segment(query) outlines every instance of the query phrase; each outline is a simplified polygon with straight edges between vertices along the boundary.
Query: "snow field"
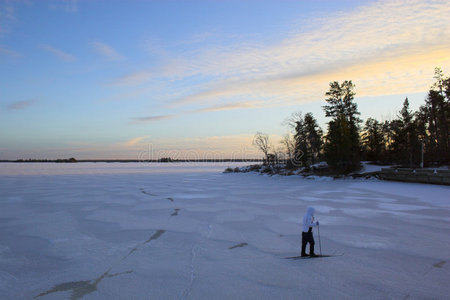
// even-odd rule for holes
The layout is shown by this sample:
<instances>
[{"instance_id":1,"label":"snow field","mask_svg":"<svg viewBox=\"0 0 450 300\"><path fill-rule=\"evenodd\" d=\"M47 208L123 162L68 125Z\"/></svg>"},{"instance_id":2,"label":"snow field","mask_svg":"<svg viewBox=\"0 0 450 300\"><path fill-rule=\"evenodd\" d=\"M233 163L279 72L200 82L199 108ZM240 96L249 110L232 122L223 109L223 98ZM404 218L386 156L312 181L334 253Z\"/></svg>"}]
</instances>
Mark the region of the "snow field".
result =
<instances>
[{"instance_id":1,"label":"snow field","mask_svg":"<svg viewBox=\"0 0 450 300\"><path fill-rule=\"evenodd\" d=\"M266 176L248 173L221 174L228 165L116 164L79 163L75 164L0 164L0 299L169 299L446 299L450 293L448 282L450 278L450 214L449 187L419 184L356 180L317 181L298 177ZM336 257L296 261L283 259L300 253L301 233L300 221L308 206L314 206L320 225L320 238L323 254L345 254ZM319 252L319 238L315 230L316 252Z\"/></svg>"}]
</instances>

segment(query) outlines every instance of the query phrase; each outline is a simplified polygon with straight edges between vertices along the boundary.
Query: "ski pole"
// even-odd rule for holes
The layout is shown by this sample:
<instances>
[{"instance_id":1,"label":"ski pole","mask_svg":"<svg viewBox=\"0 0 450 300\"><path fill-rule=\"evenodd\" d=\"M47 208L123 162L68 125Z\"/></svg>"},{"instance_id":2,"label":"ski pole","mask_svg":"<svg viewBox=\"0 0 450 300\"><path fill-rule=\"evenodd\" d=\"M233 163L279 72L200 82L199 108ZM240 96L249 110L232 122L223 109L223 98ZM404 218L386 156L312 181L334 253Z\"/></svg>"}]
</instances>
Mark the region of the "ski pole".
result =
<instances>
[{"instance_id":1,"label":"ski pole","mask_svg":"<svg viewBox=\"0 0 450 300\"><path fill-rule=\"evenodd\" d=\"M318 224L317 229L318 227L318 231L319 245L320 255L322 255L321 245L320 232L320 227Z\"/></svg>"}]
</instances>

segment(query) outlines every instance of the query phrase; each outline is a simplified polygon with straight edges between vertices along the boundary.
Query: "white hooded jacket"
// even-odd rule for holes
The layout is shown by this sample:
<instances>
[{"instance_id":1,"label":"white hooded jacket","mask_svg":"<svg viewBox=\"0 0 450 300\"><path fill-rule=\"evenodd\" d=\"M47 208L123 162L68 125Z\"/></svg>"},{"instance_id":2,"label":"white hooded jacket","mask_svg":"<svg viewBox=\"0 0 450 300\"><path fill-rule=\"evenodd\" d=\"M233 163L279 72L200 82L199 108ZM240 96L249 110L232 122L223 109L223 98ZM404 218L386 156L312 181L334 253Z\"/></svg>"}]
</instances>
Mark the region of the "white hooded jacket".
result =
<instances>
[{"instance_id":1,"label":"white hooded jacket","mask_svg":"<svg viewBox=\"0 0 450 300\"><path fill-rule=\"evenodd\" d=\"M307 211L303 218L302 229L303 232L308 232L310 227L315 227L316 225L314 218L315 209L313 207L309 207L308 206Z\"/></svg>"}]
</instances>

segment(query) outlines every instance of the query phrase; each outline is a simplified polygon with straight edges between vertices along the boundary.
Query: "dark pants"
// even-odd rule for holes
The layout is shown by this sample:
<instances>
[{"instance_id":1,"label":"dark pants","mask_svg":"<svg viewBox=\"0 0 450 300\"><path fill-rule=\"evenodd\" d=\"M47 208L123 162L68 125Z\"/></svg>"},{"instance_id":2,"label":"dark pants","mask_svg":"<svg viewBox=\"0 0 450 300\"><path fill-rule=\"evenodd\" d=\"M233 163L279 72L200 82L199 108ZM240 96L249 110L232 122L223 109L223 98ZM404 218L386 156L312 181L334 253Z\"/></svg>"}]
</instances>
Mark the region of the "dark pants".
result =
<instances>
[{"instance_id":1,"label":"dark pants","mask_svg":"<svg viewBox=\"0 0 450 300\"><path fill-rule=\"evenodd\" d=\"M312 232L302 232L302 246L301 255L304 256L306 255L306 247L309 242L310 245L310 250L309 255L314 255L314 247L315 243Z\"/></svg>"}]
</instances>

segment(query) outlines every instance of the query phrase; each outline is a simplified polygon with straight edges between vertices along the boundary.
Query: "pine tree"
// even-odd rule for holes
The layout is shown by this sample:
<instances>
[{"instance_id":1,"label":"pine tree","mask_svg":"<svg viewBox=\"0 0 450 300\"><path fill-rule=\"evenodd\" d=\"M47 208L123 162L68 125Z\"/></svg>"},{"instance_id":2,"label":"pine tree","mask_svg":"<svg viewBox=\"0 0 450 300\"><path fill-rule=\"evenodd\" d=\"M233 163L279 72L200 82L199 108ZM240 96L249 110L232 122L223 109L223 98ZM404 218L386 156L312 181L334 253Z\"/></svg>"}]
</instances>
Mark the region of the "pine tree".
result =
<instances>
[{"instance_id":1,"label":"pine tree","mask_svg":"<svg viewBox=\"0 0 450 300\"><path fill-rule=\"evenodd\" d=\"M425 100L425 104L421 106L417 115L417 123L420 135L425 145L425 160L429 163L437 164L448 163L450 162L450 82L450 78L445 78L441 68L436 68L434 77L436 81L430 89Z\"/></svg>"},{"instance_id":2,"label":"pine tree","mask_svg":"<svg viewBox=\"0 0 450 300\"><path fill-rule=\"evenodd\" d=\"M382 160L382 158L385 148L385 144L383 135L383 131L382 124L377 121L378 120L369 117L366 121L364 129L362 136L362 140L366 155L366 159L372 161L378 161Z\"/></svg>"},{"instance_id":3,"label":"pine tree","mask_svg":"<svg viewBox=\"0 0 450 300\"><path fill-rule=\"evenodd\" d=\"M382 135L384 148L384 152L382 156L381 161L385 163L390 163L394 161L393 155L394 151L393 152L394 132L394 126L393 122L386 120L381 125Z\"/></svg>"},{"instance_id":4,"label":"pine tree","mask_svg":"<svg viewBox=\"0 0 450 300\"><path fill-rule=\"evenodd\" d=\"M294 137L295 141L294 158L293 166L307 166L308 162L307 161L307 154L308 150L307 145L307 135L303 117L302 117L301 113L297 113L297 119L295 122Z\"/></svg>"},{"instance_id":5,"label":"pine tree","mask_svg":"<svg viewBox=\"0 0 450 300\"><path fill-rule=\"evenodd\" d=\"M420 144L416 121L414 119L414 115L409 108L409 102L407 97L404 101L403 106L399 114L397 119L391 122L391 129L393 132L393 139L392 148L395 160L400 163L409 165L411 167L420 163Z\"/></svg>"},{"instance_id":6,"label":"pine tree","mask_svg":"<svg viewBox=\"0 0 450 300\"><path fill-rule=\"evenodd\" d=\"M360 167L360 149L359 124L361 121L358 117L359 113L357 109L357 105L354 101L354 86L352 81L345 81L341 84L336 81L330 83L330 89L325 95L329 97L326 100L328 105L323 106L326 116L333 118L328 124L328 132L325 138L324 152L326 160L331 168L340 173L347 173L355 170Z\"/></svg>"},{"instance_id":7,"label":"pine tree","mask_svg":"<svg viewBox=\"0 0 450 300\"><path fill-rule=\"evenodd\" d=\"M320 156L322 145L322 137L323 133L312 113L307 113L304 118L304 124L307 137L308 149L307 155L309 160L312 165L320 161Z\"/></svg>"},{"instance_id":8,"label":"pine tree","mask_svg":"<svg viewBox=\"0 0 450 300\"><path fill-rule=\"evenodd\" d=\"M300 112L295 115L295 126L294 131L295 145L294 156L295 162L294 164L308 167L313 164L319 161L322 143L322 131L312 113L307 113L303 118Z\"/></svg>"}]
</instances>

